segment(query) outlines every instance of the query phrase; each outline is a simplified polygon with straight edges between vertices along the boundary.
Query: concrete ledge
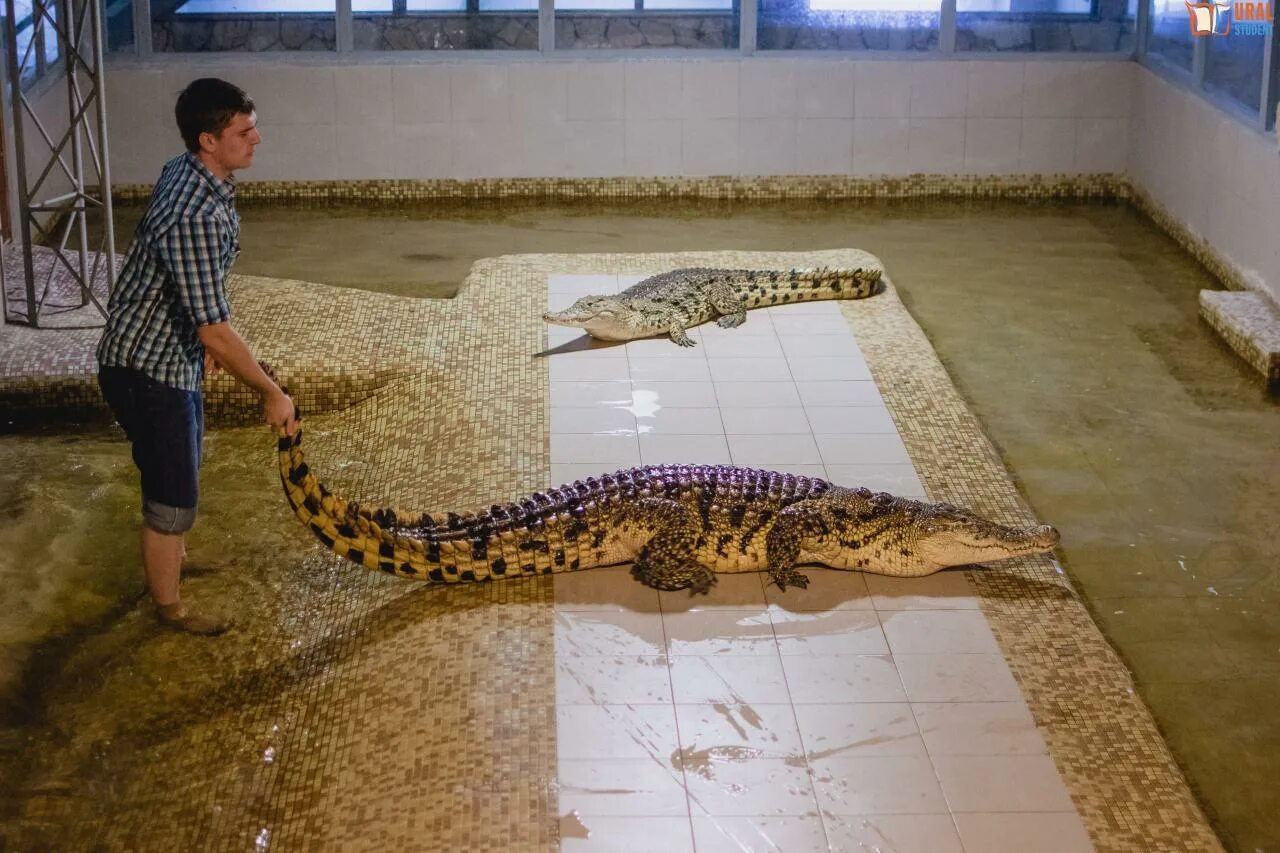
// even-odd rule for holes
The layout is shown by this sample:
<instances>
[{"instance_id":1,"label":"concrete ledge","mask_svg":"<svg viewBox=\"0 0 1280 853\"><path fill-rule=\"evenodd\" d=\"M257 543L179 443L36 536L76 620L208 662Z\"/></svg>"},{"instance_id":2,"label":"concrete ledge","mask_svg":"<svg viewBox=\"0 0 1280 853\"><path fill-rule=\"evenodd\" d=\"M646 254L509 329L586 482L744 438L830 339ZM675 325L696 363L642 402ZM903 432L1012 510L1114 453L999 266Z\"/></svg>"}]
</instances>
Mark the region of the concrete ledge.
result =
<instances>
[{"instance_id":1,"label":"concrete ledge","mask_svg":"<svg viewBox=\"0 0 1280 853\"><path fill-rule=\"evenodd\" d=\"M1264 293L1201 290L1199 296L1200 314L1236 352L1265 377L1272 393L1280 392L1280 311Z\"/></svg>"}]
</instances>

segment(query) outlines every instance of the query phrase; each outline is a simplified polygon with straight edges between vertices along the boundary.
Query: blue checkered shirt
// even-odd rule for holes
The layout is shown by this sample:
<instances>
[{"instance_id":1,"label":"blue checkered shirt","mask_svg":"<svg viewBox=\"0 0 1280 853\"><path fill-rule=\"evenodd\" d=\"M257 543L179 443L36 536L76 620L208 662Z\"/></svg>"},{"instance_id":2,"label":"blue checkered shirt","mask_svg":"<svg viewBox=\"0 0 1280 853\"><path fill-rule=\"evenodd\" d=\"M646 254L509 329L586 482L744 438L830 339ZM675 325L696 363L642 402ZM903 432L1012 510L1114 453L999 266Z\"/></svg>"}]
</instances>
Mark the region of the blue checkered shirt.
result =
<instances>
[{"instance_id":1,"label":"blue checkered shirt","mask_svg":"<svg viewBox=\"0 0 1280 853\"><path fill-rule=\"evenodd\" d=\"M234 207L235 183L217 179L192 153L186 153L167 162L154 189L149 206L139 224L109 303L107 325L97 350L99 365L131 367L166 385L187 390L199 390L203 376L204 349L196 331L197 327L227 321L230 316L225 283L238 251L239 218Z\"/></svg>"}]
</instances>

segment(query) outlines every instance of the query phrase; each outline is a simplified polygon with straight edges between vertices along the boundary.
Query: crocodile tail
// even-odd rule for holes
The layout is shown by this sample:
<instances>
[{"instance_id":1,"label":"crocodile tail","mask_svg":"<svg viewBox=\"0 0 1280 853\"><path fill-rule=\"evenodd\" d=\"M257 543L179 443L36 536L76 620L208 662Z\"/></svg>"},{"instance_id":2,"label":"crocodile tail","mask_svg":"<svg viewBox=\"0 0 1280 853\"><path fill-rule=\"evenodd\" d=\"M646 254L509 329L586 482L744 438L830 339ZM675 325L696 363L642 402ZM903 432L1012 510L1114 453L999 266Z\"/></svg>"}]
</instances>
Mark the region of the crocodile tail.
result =
<instances>
[{"instance_id":1,"label":"crocodile tail","mask_svg":"<svg viewBox=\"0 0 1280 853\"><path fill-rule=\"evenodd\" d=\"M278 438L279 471L286 497L298 518L332 551L366 568L414 579L440 582L460 579L455 567L452 579L443 570L459 546L453 542L441 542L432 537L422 539L395 534L385 526L407 527L432 523L429 516L408 517L394 510L382 509L371 512L332 494L311 472L301 447L303 431L300 425L294 436Z\"/></svg>"},{"instance_id":2,"label":"crocodile tail","mask_svg":"<svg viewBox=\"0 0 1280 853\"><path fill-rule=\"evenodd\" d=\"M869 297L883 291L882 268L870 267L825 267L790 270L789 277L791 284L798 285L795 292L803 299L856 299Z\"/></svg>"},{"instance_id":3,"label":"crocodile tail","mask_svg":"<svg viewBox=\"0 0 1280 853\"><path fill-rule=\"evenodd\" d=\"M842 300L868 298L884 290L882 280L883 270L875 266L862 267L846 267L794 268L790 270L765 272L751 271L747 273L747 307L770 306L821 300Z\"/></svg>"}]
</instances>

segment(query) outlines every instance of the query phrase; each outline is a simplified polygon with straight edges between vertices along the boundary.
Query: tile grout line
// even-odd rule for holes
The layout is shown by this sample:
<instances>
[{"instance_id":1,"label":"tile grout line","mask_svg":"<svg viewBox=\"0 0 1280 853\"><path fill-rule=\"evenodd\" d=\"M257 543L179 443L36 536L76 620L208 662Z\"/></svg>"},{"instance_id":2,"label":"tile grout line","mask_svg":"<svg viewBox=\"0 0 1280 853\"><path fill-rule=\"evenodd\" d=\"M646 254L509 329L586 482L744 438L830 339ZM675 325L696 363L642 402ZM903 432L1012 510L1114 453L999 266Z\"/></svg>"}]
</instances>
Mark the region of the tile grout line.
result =
<instances>
[{"instance_id":1,"label":"tile grout line","mask_svg":"<svg viewBox=\"0 0 1280 853\"><path fill-rule=\"evenodd\" d=\"M818 792L816 774L810 762L805 736L800 726L785 659L782 655L777 635L777 626L774 620L774 611L766 593L765 573L760 575L761 591L765 598L766 613L774 638L774 644L790 708L792 721L795 725L800 744L805 773L810 786L810 794L823 838L829 849L831 845L831 840ZM799 393L799 388L774 323L774 317L770 315L769 320L772 336L783 356L783 362L786 366L791 386L803 410L803 401ZM809 436L817 448L812 425L805 411L805 418L809 431ZM822 467L825 475L826 469L824 461ZM817 458L822 459L820 451Z\"/></svg>"},{"instance_id":2,"label":"tile grout line","mask_svg":"<svg viewBox=\"0 0 1280 853\"><path fill-rule=\"evenodd\" d=\"M658 602L660 621L663 637L663 647L667 676L669 694L671 702L669 709L673 719L676 738L676 749L682 756L685 748L683 736L681 734L672 666L673 658L666 621L666 610L661 594L655 591ZM693 799L689 792L688 775L682 760L679 770L681 783L684 793L685 812L687 821L691 849L696 851L696 843L693 825Z\"/></svg>"},{"instance_id":3,"label":"tile grout line","mask_svg":"<svg viewBox=\"0 0 1280 853\"><path fill-rule=\"evenodd\" d=\"M634 427L632 440L634 443L635 457L639 465L644 465L644 459L640 439L639 418L635 410L635 380L632 372L631 353L627 343L621 344L623 352L622 358L626 365L627 375L627 387L630 398L629 404L626 410L629 414ZM621 290L620 275L614 275L613 292L618 294ZM673 688L670 682L669 663L668 666L669 687ZM666 641L664 624L664 651ZM661 604L659 600L659 607L661 613ZM674 692L672 694L674 701Z\"/></svg>"},{"instance_id":4,"label":"tile grout line","mask_svg":"<svg viewBox=\"0 0 1280 853\"><path fill-rule=\"evenodd\" d=\"M908 691L887 633L884 628L884 621L881 615L881 611L874 596L868 587L868 594L871 600L872 611L876 616L877 623L897 679L898 683L902 689L902 694L916 732L921 741L921 746L930 765L930 769L944 802L947 806L947 815L956 833L956 838L960 838L959 828L955 820L954 813L948 800L932 756L924 739L921 727ZM851 340L861 355L861 348L853 331L845 320L847 339ZM880 407L887 411L887 406L878 386L874 384L874 379L872 379L876 392ZM913 475L919 478L919 473L912 462L911 467ZM894 434L902 440L895 423ZM819 445L819 455L825 460ZM824 817L823 823L826 830L826 821ZM790 356L787 355L788 362L790 366ZM865 365L865 354L862 359ZM843 320L843 312L839 316ZM809 411L806 406L806 416ZM815 445L817 440L815 434ZM963 839L961 845L963 849ZM802 398L802 407L804 402Z\"/></svg>"}]
</instances>

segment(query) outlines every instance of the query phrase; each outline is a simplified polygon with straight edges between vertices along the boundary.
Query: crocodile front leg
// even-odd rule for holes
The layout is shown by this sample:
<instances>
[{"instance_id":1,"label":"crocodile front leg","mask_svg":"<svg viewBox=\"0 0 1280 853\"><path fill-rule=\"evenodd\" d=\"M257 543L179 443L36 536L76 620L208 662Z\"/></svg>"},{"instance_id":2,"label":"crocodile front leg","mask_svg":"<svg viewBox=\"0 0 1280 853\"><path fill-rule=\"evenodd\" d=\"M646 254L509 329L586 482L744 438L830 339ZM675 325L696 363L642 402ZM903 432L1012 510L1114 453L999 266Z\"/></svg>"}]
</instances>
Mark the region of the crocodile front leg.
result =
<instances>
[{"instance_id":1,"label":"crocodile front leg","mask_svg":"<svg viewBox=\"0 0 1280 853\"><path fill-rule=\"evenodd\" d=\"M662 498L646 498L637 503L636 509L643 515L645 525L653 529L654 533L637 557L632 568L633 577L650 587L663 590L689 589L694 593L706 593L716 581L714 573L709 569L697 563L695 556L701 528L700 520L692 508L673 500Z\"/></svg>"},{"instance_id":2,"label":"crocodile front leg","mask_svg":"<svg viewBox=\"0 0 1280 853\"><path fill-rule=\"evenodd\" d=\"M790 585L805 589L809 583L808 577L797 570L795 566L806 539L820 534L828 529L821 506L814 501L806 500L794 504L780 512L776 521L766 537L767 570L771 580L782 591Z\"/></svg>"},{"instance_id":3,"label":"crocodile front leg","mask_svg":"<svg viewBox=\"0 0 1280 853\"><path fill-rule=\"evenodd\" d=\"M696 342L688 336L686 329L683 324L677 321L673 321L667 326L665 330L673 342L683 347L691 347L696 346Z\"/></svg>"}]
</instances>

